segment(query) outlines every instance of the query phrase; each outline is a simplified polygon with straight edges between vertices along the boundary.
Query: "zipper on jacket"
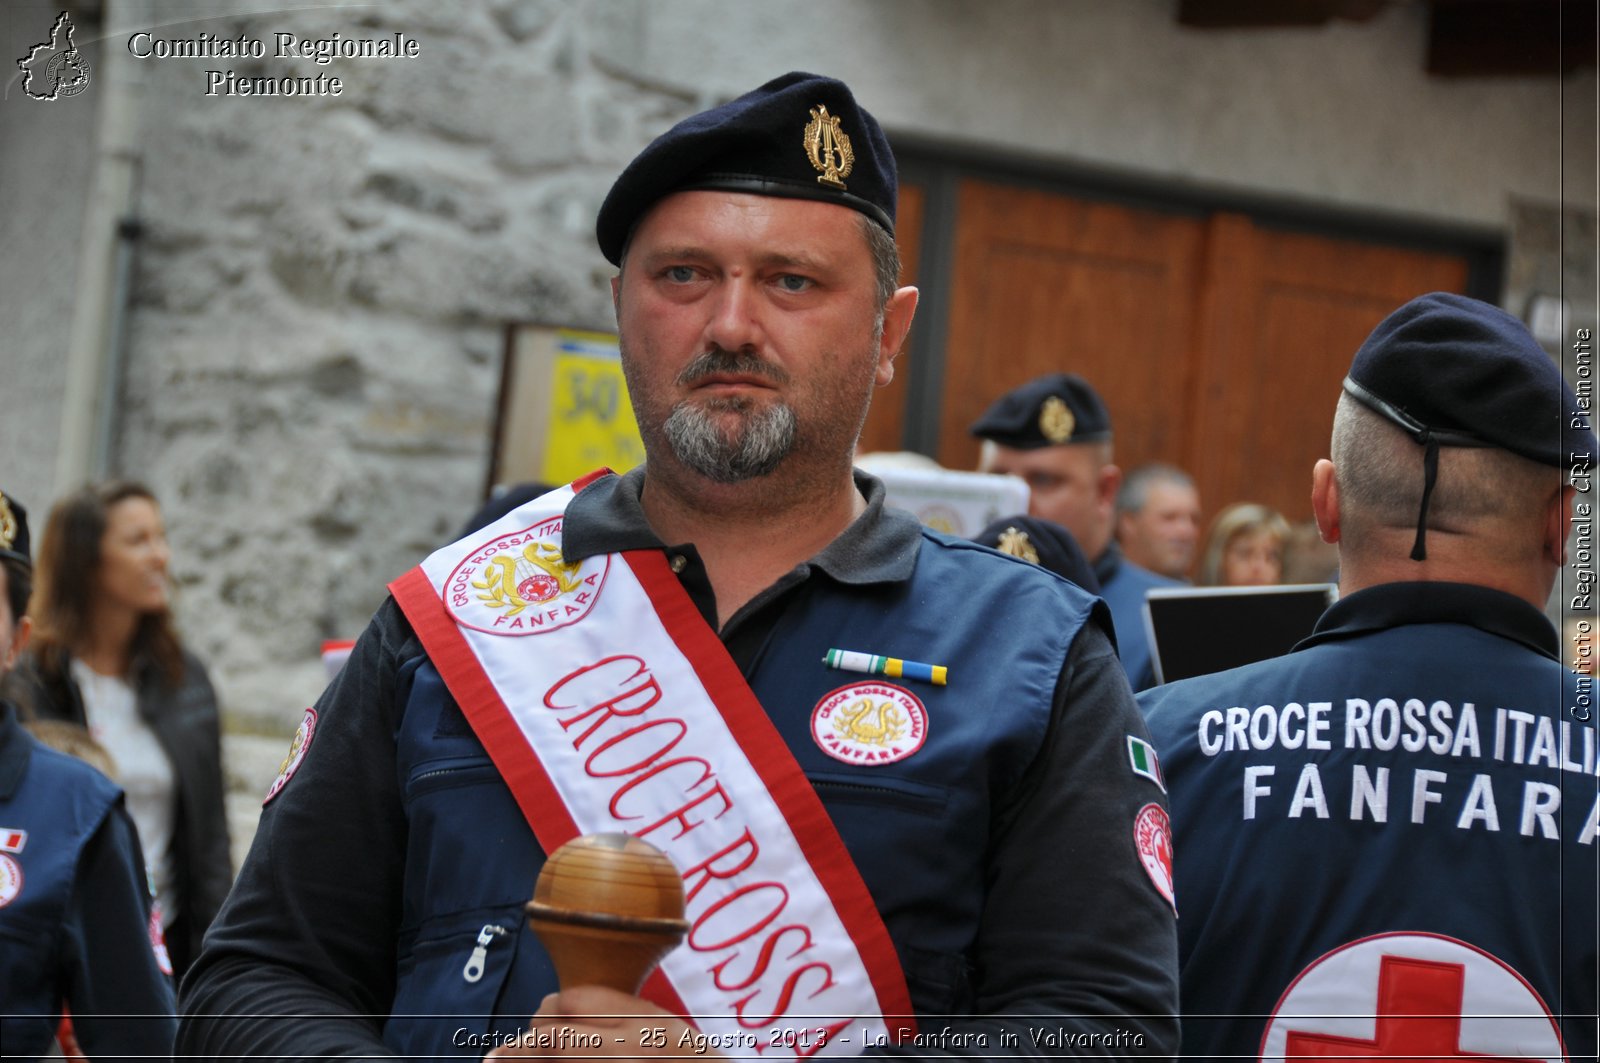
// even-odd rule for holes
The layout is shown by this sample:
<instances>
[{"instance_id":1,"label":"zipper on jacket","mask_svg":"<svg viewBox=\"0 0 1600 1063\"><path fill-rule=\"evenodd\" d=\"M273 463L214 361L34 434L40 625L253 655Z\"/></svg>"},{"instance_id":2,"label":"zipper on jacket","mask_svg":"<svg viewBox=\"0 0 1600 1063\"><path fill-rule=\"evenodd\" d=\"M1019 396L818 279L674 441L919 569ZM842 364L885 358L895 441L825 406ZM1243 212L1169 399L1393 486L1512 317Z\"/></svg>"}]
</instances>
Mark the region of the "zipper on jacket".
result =
<instances>
[{"instance_id":1,"label":"zipper on jacket","mask_svg":"<svg viewBox=\"0 0 1600 1063\"><path fill-rule=\"evenodd\" d=\"M503 927L493 924L485 924L478 933L475 946L462 972L464 980L469 983L476 983L480 981L485 971L488 948L496 938L505 936L508 932Z\"/></svg>"}]
</instances>

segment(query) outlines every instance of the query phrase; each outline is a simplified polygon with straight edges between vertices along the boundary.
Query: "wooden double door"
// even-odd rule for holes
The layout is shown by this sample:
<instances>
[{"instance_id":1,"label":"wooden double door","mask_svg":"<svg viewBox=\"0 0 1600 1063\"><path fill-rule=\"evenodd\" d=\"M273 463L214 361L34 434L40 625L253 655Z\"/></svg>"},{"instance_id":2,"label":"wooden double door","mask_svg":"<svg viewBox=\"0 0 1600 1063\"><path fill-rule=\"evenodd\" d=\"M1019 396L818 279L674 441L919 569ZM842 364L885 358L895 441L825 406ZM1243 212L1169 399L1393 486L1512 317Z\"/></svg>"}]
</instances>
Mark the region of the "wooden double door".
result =
<instances>
[{"instance_id":1,"label":"wooden double door","mask_svg":"<svg viewBox=\"0 0 1600 1063\"><path fill-rule=\"evenodd\" d=\"M1277 228L1232 211L1165 212L976 179L958 181L948 262L937 264L944 291L925 292L916 327L941 337L938 348L909 343L896 383L876 397L863 440L865 449L902 450L910 418L937 419L922 432L946 468L974 469L979 447L967 430L995 396L1048 371L1075 371L1095 385L1113 414L1117 463L1125 470L1156 459L1187 469L1198 481L1207 518L1232 501L1255 501L1274 506L1293 522L1309 519L1310 469L1326 453L1334 405L1353 354L1372 328L1395 307L1424 291L1466 291L1472 256ZM927 196L919 185L904 188L899 227L908 284L936 265L925 261ZM917 373L935 375L937 386L917 388Z\"/></svg>"}]
</instances>

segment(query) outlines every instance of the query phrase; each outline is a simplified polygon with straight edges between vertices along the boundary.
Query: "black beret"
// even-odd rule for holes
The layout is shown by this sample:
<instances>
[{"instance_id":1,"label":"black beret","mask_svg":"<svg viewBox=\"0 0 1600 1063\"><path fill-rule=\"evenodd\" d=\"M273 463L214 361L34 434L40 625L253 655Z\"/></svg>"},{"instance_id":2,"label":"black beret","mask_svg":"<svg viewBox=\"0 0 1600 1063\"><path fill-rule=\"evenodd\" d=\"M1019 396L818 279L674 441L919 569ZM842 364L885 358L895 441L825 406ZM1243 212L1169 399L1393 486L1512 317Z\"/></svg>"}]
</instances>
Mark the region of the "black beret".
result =
<instances>
[{"instance_id":1,"label":"black beret","mask_svg":"<svg viewBox=\"0 0 1600 1063\"><path fill-rule=\"evenodd\" d=\"M830 202L860 211L893 235L897 192L897 166L884 133L872 115L857 105L849 88L839 80L793 71L723 105L685 119L651 142L618 177L598 212L597 237L601 252L616 266L636 224L656 202L672 193L691 190L722 190Z\"/></svg>"},{"instance_id":2,"label":"black beret","mask_svg":"<svg viewBox=\"0 0 1600 1063\"><path fill-rule=\"evenodd\" d=\"M1352 397L1400 427L1421 445L1491 447L1506 450L1542 464L1568 468L1575 455L1592 455L1595 444L1589 422L1557 364L1518 319L1489 303L1450 293L1431 293L1408 302L1382 321L1358 350L1343 387Z\"/></svg>"},{"instance_id":3,"label":"black beret","mask_svg":"<svg viewBox=\"0 0 1600 1063\"><path fill-rule=\"evenodd\" d=\"M1110 439L1112 435L1110 416L1098 393L1083 379L1075 374L1057 373L1040 377L1008 392L995 401L969 429L973 435L1016 449L1036 449L1052 445L1083 443Z\"/></svg>"},{"instance_id":4,"label":"black beret","mask_svg":"<svg viewBox=\"0 0 1600 1063\"><path fill-rule=\"evenodd\" d=\"M31 568L31 544L26 509L16 500L0 491L0 557L18 561Z\"/></svg>"},{"instance_id":5,"label":"black beret","mask_svg":"<svg viewBox=\"0 0 1600 1063\"><path fill-rule=\"evenodd\" d=\"M1067 579L1093 594L1099 594L1100 587L1091 565L1076 540L1066 528L1056 523L1025 515L1018 515L1000 519L990 524L973 537L973 541L1038 565Z\"/></svg>"}]
</instances>

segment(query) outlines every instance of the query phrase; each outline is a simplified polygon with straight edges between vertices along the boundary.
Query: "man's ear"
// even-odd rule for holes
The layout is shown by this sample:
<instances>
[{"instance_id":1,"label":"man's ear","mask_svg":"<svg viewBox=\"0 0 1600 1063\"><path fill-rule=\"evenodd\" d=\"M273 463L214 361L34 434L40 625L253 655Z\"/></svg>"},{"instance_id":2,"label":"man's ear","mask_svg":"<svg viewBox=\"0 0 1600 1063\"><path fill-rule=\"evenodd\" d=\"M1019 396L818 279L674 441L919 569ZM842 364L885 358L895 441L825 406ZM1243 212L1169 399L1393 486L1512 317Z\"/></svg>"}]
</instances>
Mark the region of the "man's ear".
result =
<instances>
[{"instance_id":1,"label":"man's ear","mask_svg":"<svg viewBox=\"0 0 1600 1063\"><path fill-rule=\"evenodd\" d=\"M1115 501L1123 479L1123 473L1119 466L1109 462L1102 465L1097 478L1098 501L1103 506L1110 506L1114 511Z\"/></svg>"},{"instance_id":2,"label":"man's ear","mask_svg":"<svg viewBox=\"0 0 1600 1063\"><path fill-rule=\"evenodd\" d=\"M1557 566L1565 565L1567 556L1567 540L1571 522L1573 503L1576 490L1570 483L1563 486L1560 492L1551 499L1545 512L1544 549L1547 557Z\"/></svg>"},{"instance_id":3,"label":"man's ear","mask_svg":"<svg viewBox=\"0 0 1600 1063\"><path fill-rule=\"evenodd\" d=\"M908 286L898 289L885 305L882 331L877 360L876 384L881 388L893 381L894 373L893 361L899 353L909 331L919 298L918 288Z\"/></svg>"},{"instance_id":4,"label":"man's ear","mask_svg":"<svg viewBox=\"0 0 1600 1063\"><path fill-rule=\"evenodd\" d=\"M620 289L622 277L620 273L611 279L611 291L613 302L614 316L620 320Z\"/></svg>"},{"instance_id":5,"label":"man's ear","mask_svg":"<svg viewBox=\"0 0 1600 1063\"><path fill-rule=\"evenodd\" d=\"M1334 465L1329 459L1319 459L1313 468L1312 507L1321 538L1325 543L1334 544L1340 542L1340 505Z\"/></svg>"}]
</instances>

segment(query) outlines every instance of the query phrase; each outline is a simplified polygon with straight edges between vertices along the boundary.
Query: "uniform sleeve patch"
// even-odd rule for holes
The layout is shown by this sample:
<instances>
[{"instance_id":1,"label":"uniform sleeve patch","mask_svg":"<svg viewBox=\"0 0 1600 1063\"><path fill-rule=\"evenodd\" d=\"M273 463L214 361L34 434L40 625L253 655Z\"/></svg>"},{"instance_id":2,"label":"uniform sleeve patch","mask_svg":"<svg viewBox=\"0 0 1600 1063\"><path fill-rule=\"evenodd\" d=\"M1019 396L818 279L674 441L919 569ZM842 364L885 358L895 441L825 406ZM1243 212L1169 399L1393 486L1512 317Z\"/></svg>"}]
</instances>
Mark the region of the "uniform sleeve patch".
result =
<instances>
[{"instance_id":1,"label":"uniform sleeve patch","mask_svg":"<svg viewBox=\"0 0 1600 1063\"><path fill-rule=\"evenodd\" d=\"M308 708L302 721L291 743L289 751L281 765L279 773L272 783L263 801L263 805L267 804L283 790L303 762L316 733L318 717L315 710Z\"/></svg>"},{"instance_id":2,"label":"uniform sleeve patch","mask_svg":"<svg viewBox=\"0 0 1600 1063\"><path fill-rule=\"evenodd\" d=\"M1134 774L1146 778L1155 784L1163 794L1167 791L1155 748L1148 742L1133 735L1127 735L1127 742L1130 764Z\"/></svg>"},{"instance_id":3,"label":"uniform sleeve patch","mask_svg":"<svg viewBox=\"0 0 1600 1063\"><path fill-rule=\"evenodd\" d=\"M1176 914L1170 819L1165 809L1157 803L1149 803L1142 807L1136 817L1134 828L1134 839L1140 861L1156 889L1168 901Z\"/></svg>"},{"instance_id":4,"label":"uniform sleeve patch","mask_svg":"<svg viewBox=\"0 0 1600 1063\"><path fill-rule=\"evenodd\" d=\"M159 968L163 974L170 976L174 973L164 935L162 909L152 903L148 927L148 934L151 946Z\"/></svg>"}]
</instances>

